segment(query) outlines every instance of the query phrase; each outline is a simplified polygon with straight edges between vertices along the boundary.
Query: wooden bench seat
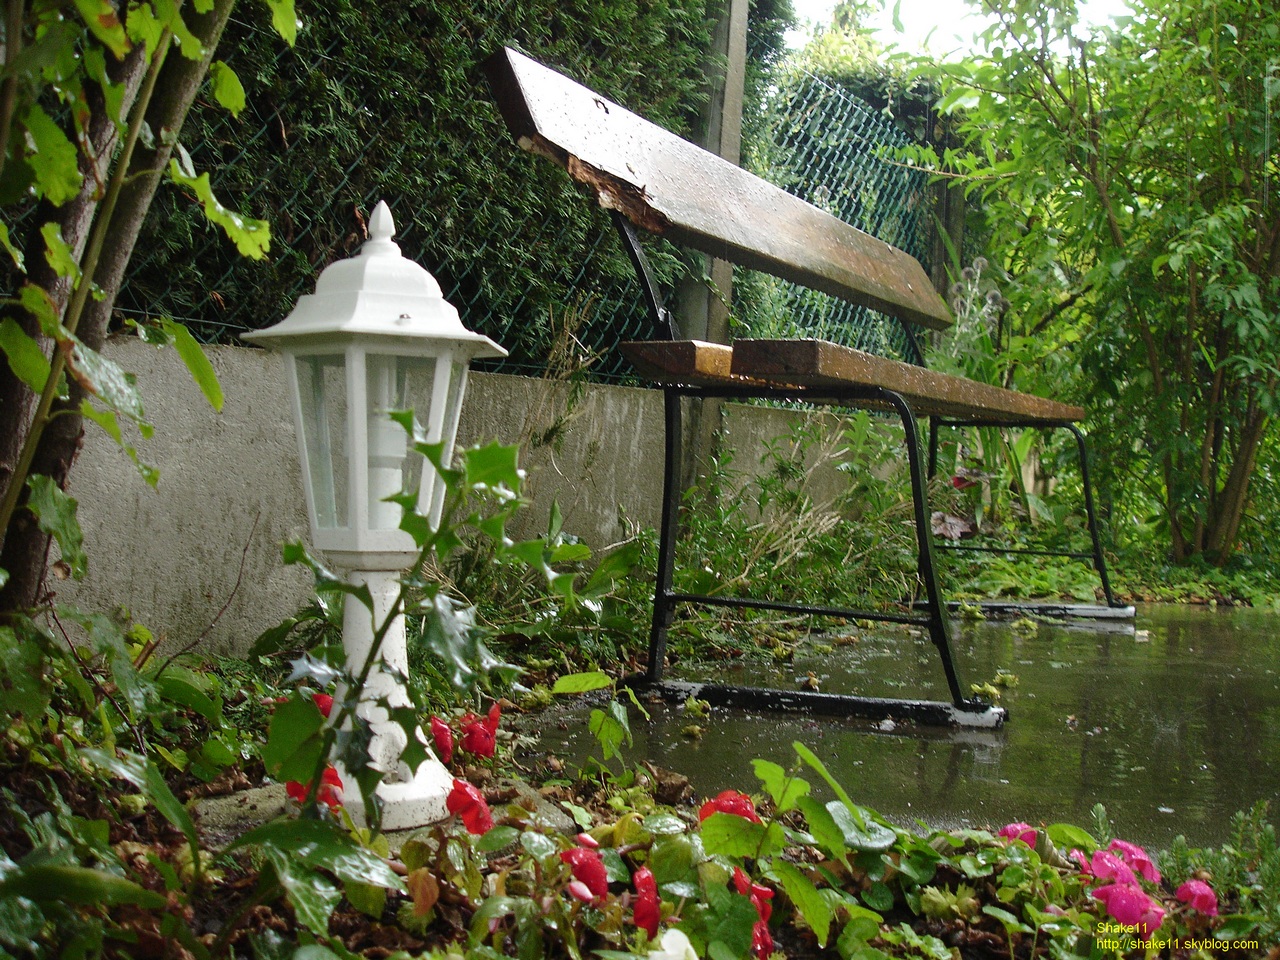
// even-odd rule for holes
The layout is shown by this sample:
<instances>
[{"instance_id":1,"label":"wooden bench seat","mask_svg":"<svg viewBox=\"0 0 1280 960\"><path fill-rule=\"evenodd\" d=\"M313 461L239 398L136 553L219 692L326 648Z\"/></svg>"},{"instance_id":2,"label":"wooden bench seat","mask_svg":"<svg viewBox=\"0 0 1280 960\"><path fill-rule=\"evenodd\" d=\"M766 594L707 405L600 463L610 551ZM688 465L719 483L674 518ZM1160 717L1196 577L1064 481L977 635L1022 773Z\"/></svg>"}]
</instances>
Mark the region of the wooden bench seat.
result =
<instances>
[{"instance_id":1,"label":"wooden bench seat","mask_svg":"<svg viewBox=\"0 0 1280 960\"><path fill-rule=\"evenodd\" d=\"M731 346L695 341L629 341L621 347L638 371L656 383L709 386L726 383L766 385L821 397L825 388L858 386L886 388L903 396L918 414L959 419L1000 419L1026 426L1054 426L1082 421L1085 411L1080 407L977 382L821 340L743 340L736 340Z\"/></svg>"},{"instance_id":2,"label":"wooden bench seat","mask_svg":"<svg viewBox=\"0 0 1280 960\"><path fill-rule=\"evenodd\" d=\"M926 630L938 651L952 702L894 700L698 685L698 696L718 702L787 708L799 705L830 712L990 727L1004 721L1004 710L964 696L953 660L947 612L934 563L927 481L935 460L939 424L972 424L1070 429L1078 441L1093 548L1091 557L1109 602L1113 603L1091 500L1084 437L1075 425L1085 414L1080 407L977 382L819 339L741 340L722 345L687 338L667 307L636 231L644 231L698 251L788 280L894 317L907 328L947 331L955 321L916 258L648 121L586 87L516 51L503 48L485 64L501 114L519 147L555 162L611 213L624 249L630 258L652 321L652 339L622 345L638 374L664 388L667 438L662 525L646 681L662 687L666 638L677 605L686 603L759 608L918 624ZM901 419L910 473L924 614L854 611L835 602L822 606L679 593L672 588L681 488L683 398L764 397L890 410ZM929 417L929 459L925 463L916 417ZM687 686L667 683L666 690L684 696Z\"/></svg>"}]
</instances>

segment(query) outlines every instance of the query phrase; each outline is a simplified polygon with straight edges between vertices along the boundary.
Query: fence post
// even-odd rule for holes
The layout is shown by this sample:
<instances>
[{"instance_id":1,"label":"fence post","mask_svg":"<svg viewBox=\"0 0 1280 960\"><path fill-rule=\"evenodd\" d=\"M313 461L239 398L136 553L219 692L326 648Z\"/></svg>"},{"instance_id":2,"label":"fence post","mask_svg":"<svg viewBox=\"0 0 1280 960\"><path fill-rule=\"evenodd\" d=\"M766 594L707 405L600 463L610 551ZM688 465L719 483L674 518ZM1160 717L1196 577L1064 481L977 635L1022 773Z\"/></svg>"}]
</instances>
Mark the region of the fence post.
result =
<instances>
[{"instance_id":1,"label":"fence post","mask_svg":"<svg viewBox=\"0 0 1280 960\"><path fill-rule=\"evenodd\" d=\"M749 0L721 0L707 62L708 102L702 116L701 143L706 149L735 164L740 162ZM728 320L733 281L733 267L729 262L705 256L706 273L711 279L710 288L700 277L687 279L676 291L677 308L684 335L719 343L729 343ZM713 454L720 425L721 400L709 398L689 404L688 435L692 442L682 468L682 478L687 486L694 481L699 471L699 464L708 462Z\"/></svg>"}]
</instances>

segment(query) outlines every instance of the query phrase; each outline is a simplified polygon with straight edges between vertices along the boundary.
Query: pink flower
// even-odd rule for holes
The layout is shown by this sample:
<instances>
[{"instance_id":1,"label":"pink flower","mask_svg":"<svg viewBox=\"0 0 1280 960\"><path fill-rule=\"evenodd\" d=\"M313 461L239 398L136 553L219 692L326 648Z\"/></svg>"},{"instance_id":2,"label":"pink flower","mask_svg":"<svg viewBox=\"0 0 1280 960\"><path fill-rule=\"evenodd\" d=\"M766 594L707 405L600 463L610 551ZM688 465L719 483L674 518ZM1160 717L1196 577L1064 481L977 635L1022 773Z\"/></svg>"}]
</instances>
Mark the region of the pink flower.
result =
<instances>
[{"instance_id":1,"label":"pink flower","mask_svg":"<svg viewBox=\"0 0 1280 960\"><path fill-rule=\"evenodd\" d=\"M1115 839L1109 844L1108 850L1117 852L1123 861L1145 879L1153 883L1160 883L1161 875L1143 848L1123 840Z\"/></svg>"},{"instance_id":2,"label":"pink flower","mask_svg":"<svg viewBox=\"0 0 1280 960\"><path fill-rule=\"evenodd\" d=\"M438 757L441 763L447 764L451 761L454 747L454 734L448 723L439 717L433 715L430 719L430 728Z\"/></svg>"},{"instance_id":3,"label":"pink flower","mask_svg":"<svg viewBox=\"0 0 1280 960\"><path fill-rule=\"evenodd\" d=\"M343 784L334 766L328 766L322 774L321 783L316 794L316 802L326 804L332 810L343 804ZM299 803L304 803L311 790L311 783L302 784L296 781L287 781L286 786L286 793L288 797Z\"/></svg>"},{"instance_id":4,"label":"pink flower","mask_svg":"<svg viewBox=\"0 0 1280 960\"><path fill-rule=\"evenodd\" d=\"M755 810L753 801L748 795L734 790L725 790L712 799L705 802L701 807L698 814L700 822L717 812L730 814L742 817L752 822L761 823L760 819Z\"/></svg>"},{"instance_id":5,"label":"pink flower","mask_svg":"<svg viewBox=\"0 0 1280 960\"><path fill-rule=\"evenodd\" d=\"M586 903L591 903L595 901L596 896L586 884L580 880L574 879L567 884L566 889L574 898Z\"/></svg>"},{"instance_id":6,"label":"pink flower","mask_svg":"<svg viewBox=\"0 0 1280 960\"><path fill-rule=\"evenodd\" d=\"M660 905L655 878L649 868L641 867L634 872L632 879L637 895L633 910L633 919L636 926L646 931L651 940L656 938L661 916Z\"/></svg>"},{"instance_id":7,"label":"pink flower","mask_svg":"<svg viewBox=\"0 0 1280 960\"><path fill-rule=\"evenodd\" d=\"M462 717L462 746L464 750L483 758L493 758L496 748L496 733L499 725L501 713L499 704L495 703L490 709L487 716L483 719L471 712Z\"/></svg>"},{"instance_id":8,"label":"pink flower","mask_svg":"<svg viewBox=\"0 0 1280 960\"><path fill-rule=\"evenodd\" d=\"M1030 847L1034 848L1037 841L1037 831L1028 824L1021 822L1007 824L998 832L1000 837L1013 840L1020 840Z\"/></svg>"},{"instance_id":9,"label":"pink flower","mask_svg":"<svg viewBox=\"0 0 1280 960\"><path fill-rule=\"evenodd\" d=\"M449 812L460 816L467 831L472 834L484 834L495 825L486 800L477 788L467 781L455 777L451 791L446 800L446 807Z\"/></svg>"},{"instance_id":10,"label":"pink flower","mask_svg":"<svg viewBox=\"0 0 1280 960\"><path fill-rule=\"evenodd\" d=\"M1071 856L1079 865L1083 874L1096 880L1128 885L1136 885L1137 881L1133 872L1127 864L1114 854L1103 850L1094 851L1091 859L1087 859L1080 850L1071 850Z\"/></svg>"},{"instance_id":11,"label":"pink flower","mask_svg":"<svg viewBox=\"0 0 1280 960\"><path fill-rule=\"evenodd\" d=\"M1177 899L1203 914L1210 917L1218 915L1219 911L1216 895L1212 889L1206 882L1196 879L1191 879L1182 884L1176 891Z\"/></svg>"},{"instance_id":12,"label":"pink flower","mask_svg":"<svg viewBox=\"0 0 1280 960\"><path fill-rule=\"evenodd\" d=\"M608 881L607 872L599 854L594 850L580 847L560 852L560 858L570 866L574 879L584 884L591 893L593 898L602 898L608 893Z\"/></svg>"},{"instance_id":13,"label":"pink flower","mask_svg":"<svg viewBox=\"0 0 1280 960\"><path fill-rule=\"evenodd\" d=\"M1133 883L1113 883L1098 887L1091 891L1091 896L1103 903L1111 917L1121 924L1138 928L1144 938L1148 938L1163 922L1165 911L1159 904Z\"/></svg>"}]
</instances>

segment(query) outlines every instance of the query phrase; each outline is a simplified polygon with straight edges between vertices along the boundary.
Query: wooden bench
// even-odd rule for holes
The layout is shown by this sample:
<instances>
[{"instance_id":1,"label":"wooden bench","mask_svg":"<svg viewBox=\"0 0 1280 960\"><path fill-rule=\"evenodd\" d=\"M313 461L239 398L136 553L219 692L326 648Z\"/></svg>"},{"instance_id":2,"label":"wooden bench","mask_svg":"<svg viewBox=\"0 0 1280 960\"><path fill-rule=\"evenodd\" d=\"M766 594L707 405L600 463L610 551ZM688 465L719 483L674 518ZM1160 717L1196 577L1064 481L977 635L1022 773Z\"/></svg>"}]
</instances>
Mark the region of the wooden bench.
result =
<instances>
[{"instance_id":1,"label":"wooden bench","mask_svg":"<svg viewBox=\"0 0 1280 960\"><path fill-rule=\"evenodd\" d=\"M920 264L912 257L650 122L515 50L503 49L486 61L487 72L503 117L520 147L553 160L609 210L640 281L654 326L653 339L622 346L639 373L664 386L667 436L663 517L646 681L677 697L692 693L713 702L767 708L803 708L848 715L909 718L930 723L996 726L1005 720L1005 711L964 695L952 656L949 620L935 565L927 482L936 462L937 428L941 424L1065 428L1074 432L1085 471L1086 506L1093 543L1092 558L1109 604L1113 604L1088 484L1086 441L1075 424L1084 417L1082 408L965 379L820 340L736 340L731 346L684 339L666 305L638 240L637 228L724 260L767 272L933 330L946 330L954 321ZM910 468L922 603L906 613L887 613L676 593L672 588L682 452L681 398L780 398L824 404L879 407L901 418ZM666 636L677 604L702 603L917 624L927 630L941 659L951 701L901 700L663 681ZM930 417L929 464L922 454L917 416Z\"/></svg>"}]
</instances>

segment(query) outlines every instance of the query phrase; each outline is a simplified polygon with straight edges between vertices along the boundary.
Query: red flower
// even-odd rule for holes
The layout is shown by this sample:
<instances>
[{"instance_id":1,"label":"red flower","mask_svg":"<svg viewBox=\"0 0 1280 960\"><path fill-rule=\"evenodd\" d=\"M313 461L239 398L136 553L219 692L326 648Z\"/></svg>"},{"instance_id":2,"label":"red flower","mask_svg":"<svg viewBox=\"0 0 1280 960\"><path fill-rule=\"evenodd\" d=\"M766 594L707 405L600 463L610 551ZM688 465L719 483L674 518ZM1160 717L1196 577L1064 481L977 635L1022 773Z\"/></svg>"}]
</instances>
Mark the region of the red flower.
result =
<instances>
[{"instance_id":1,"label":"red flower","mask_svg":"<svg viewBox=\"0 0 1280 960\"><path fill-rule=\"evenodd\" d=\"M744 871L739 867L735 867L733 878L734 886L741 895L748 896L761 921L768 921L771 915L771 900L774 895L774 891L768 887L752 882Z\"/></svg>"},{"instance_id":2,"label":"red flower","mask_svg":"<svg viewBox=\"0 0 1280 960\"><path fill-rule=\"evenodd\" d=\"M767 921L762 919L754 923L752 934L752 948L758 960L768 960L774 951L774 942Z\"/></svg>"},{"instance_id":3,"label":"red flower","mask_svg":"<svg viewBox=\"0 0 1280 960\"><path fill-rule=\"evenodd\" d=\"M560 852L560 858L570 866L574 878L584 884L595 898L602 898L607 894L608 882L607 872L599 854L594 850L580 847Z\"/></svg>"},{"instance_id":4,"label":"red flower","mask_svg":"<svg viewBox=\"0 0 1280 960\"><path fill-rule=\"evenodd\" d=\"M317 802L327 804L332 810L343 804L343 784L334 766L328 766L322 775L321 784L316 794ZM311 790L311 783L303 784L296 781L287 781L286 786L287 796L299 803L304 803Z\"/></svg>"},{"instance_id":5,"label":"red flower","mask_svg":"<svg viewBox=\"0 0 1280 960\"><path fill-rule=\"evenodd\" d=\"M452 789L446 800L447 811L460 816L467 831L472 834L483 834L493 827L494 823L491 812L483 796L477 788L467 781L455 778Z\"/></svg>"},{"instance_id":6,"label":"red flower","mask_svg":"<svg viewBox=\"0 0 1280 960\"><path fill-rule=\"evenodd\" d=\"M454 737L453 732L447 722L436 716L431 716L430 721L430 728L439 760L446 765L451 761L454 747Z\"/></svg>"},{"instance_id":7,"label":"red flower","mask_svg":"<svg viewBox=\"0 0 1280 960\"><path fill-rule=\"evenodd\" d=\"M501 712L499 704L495 702L484 719L470 712L462 718L462 746L464 750L483 758L493 758L496 747L496 733L500 722Z\"/></svg>"},{"instance_id":8,"label":"red flower","mask_svg":"<svg viewBox=\"0 0 1280 960\"><path fill-rule=\"evenodd\" d=\"M725 790L712 799L705 802L701 807L698 814L700 822L717 812L730 814L743 817L751 822L760 823L760 819L755 810L753 801L748 795L732 790Z\"/></svg>"},{"instance_id":9,"label":"red flower","mask_svg":"<svg viewBox=\"0 0 1280 960\"><path fill-rule=\"evenodd\" d=\"M312 695L313 701L321 713L324 718L328 719L331 713L334 700L333 696L323 693L316 693Z\"/></svg>"},{"instance_id":10,"label":"red flower","mask_svg":"<svg viewBox=\"0 0 1280 960\"><path fill-rule=\"evenodd\" d=\"M651 940L656 937L661 915L660 905L655 878L649 868L641 867L634 872L632 879L637 895L633 911L634 922L637 927L646 931Z\"/></svg>"}]
</instances>

